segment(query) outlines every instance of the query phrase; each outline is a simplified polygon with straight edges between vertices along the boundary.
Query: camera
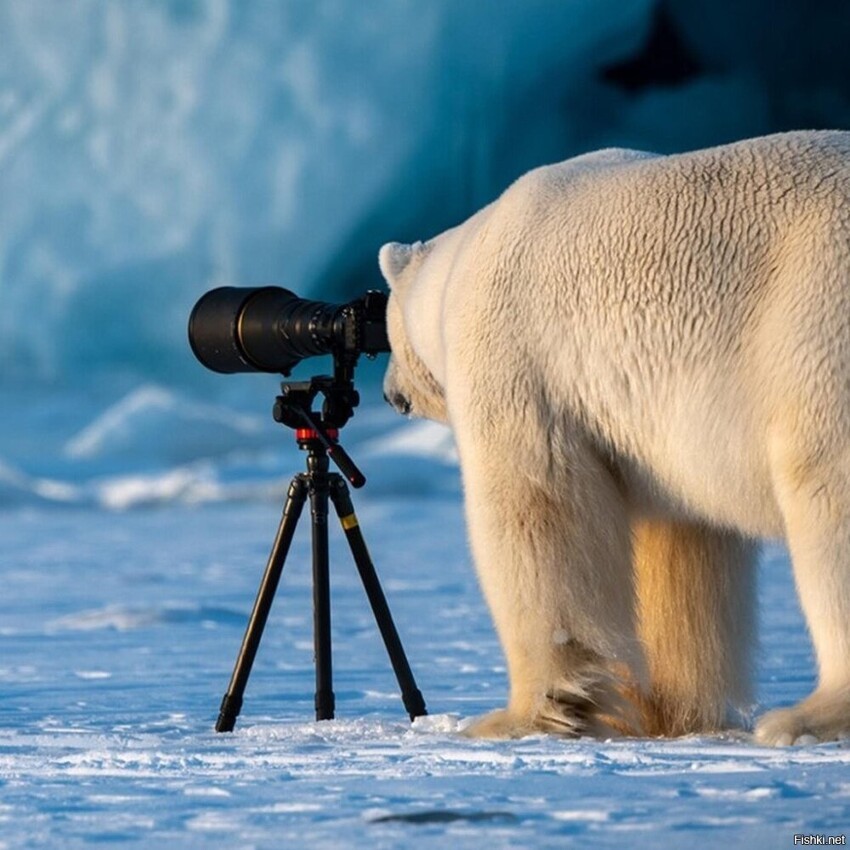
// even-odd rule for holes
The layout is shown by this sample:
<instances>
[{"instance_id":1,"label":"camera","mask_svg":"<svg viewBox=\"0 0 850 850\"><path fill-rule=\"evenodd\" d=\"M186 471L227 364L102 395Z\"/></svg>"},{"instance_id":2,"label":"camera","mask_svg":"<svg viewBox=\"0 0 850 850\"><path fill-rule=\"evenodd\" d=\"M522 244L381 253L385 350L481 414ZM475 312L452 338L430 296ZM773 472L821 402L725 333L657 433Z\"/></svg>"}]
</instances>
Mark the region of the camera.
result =
<instances>
[{"instance_id":1,"label":"camera","mask_svg":"<svg viewBox=\"0 0 850 850\"><path fill-rule=\"evenodd\" d=\"M198 360L206 367L219 373L260 372L282 373L286 377L303 358L331 353L336 361L347 362L353 366L360 354L372 355L390 351L385 318L387 294L372 290L344 305L303 299L287 289L276 287L243 288L235 287L220 287L207 292L198 300L190 316L188 330L190 346Z\"/></svg>"}]
</instances>

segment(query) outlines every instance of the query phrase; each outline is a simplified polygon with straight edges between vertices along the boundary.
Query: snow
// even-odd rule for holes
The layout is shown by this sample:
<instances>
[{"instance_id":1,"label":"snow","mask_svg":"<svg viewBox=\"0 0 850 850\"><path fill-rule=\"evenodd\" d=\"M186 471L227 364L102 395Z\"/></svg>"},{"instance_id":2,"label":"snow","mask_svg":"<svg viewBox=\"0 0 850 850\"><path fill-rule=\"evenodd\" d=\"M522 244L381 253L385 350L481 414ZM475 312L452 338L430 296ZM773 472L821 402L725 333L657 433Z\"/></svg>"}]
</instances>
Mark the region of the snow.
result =
<instances>
[{"instance_id":1,"label":"snow","mask_svg":"<svg viewBox=\"0 0 850 850\"><path fill-rule=\"evenodd\" d=\"M0 552L4 589L0 602L0 848L170 845L175 848L368 846L559 847L590 843L592 847L792 846L794 833L842 833L850 800L850 749L843 743L768 749L755 745L747 732L671 741L568 741L542 736L502 743L464 739L461 729L474 716L502 704L506 686L503 662L466 549L460 489L442 485L405 495L379 484L384 472L425 461L399 449L409 428L430 429L401 421L390 429L385 453L368 433L347 445L371 481L354 496L361 524L429 714L410 724L341 532L331 527L336 720L314 722L308 521L297 532L234 733L219 735L212 730L276 526L287 475L298 470L299 453L281 458L276 497L189 504L176 497L158 507L117 512L88 503L61 506L27 502L9 507L0 518ZM804 696L813 684L812 652L799 614L784 549L771 544L762 553L762 662L759 669L759 701L766 707L788 704ZM422 441L433 446L435 478L457 476L457 468L439 459L446 449L436 430ZM384 422L384 410L368 403L357 415L366 421Z\"/></svg>"}]
</instances>

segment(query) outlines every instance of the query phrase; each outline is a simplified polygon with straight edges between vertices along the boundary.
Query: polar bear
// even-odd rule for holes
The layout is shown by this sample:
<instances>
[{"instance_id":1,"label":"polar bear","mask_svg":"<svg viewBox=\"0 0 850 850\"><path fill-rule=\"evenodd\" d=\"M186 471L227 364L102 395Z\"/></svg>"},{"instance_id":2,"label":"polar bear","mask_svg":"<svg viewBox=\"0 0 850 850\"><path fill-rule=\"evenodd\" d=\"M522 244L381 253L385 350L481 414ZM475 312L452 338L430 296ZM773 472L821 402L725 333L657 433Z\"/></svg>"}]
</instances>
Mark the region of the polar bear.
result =
<instances>
[{"instance_id":1,"label":"polar bear","mask_svg":"<svg viewBox=\"0 0 850 850\"><path fill-rule=\"evenodd\" d=\"M384 245L378 260L391 292L386 317L392 354L383 385L386 399L401 412L449 423L457 441L473 559L506 657L510 689L507 707L476 720L468 731L479 736L518 736L539 730L575 735L674 735L721 730L751 708L750 674L755 616L754 562L758 537L786 539L819 666L818 688L799 705L765 714L755 726L756 741L777 745L838 738L850 732L850 132L794 132L678 155L663 156L627 150L603 150L529 172L469 220L425 243Z\"/></svg>"}]
</instances>

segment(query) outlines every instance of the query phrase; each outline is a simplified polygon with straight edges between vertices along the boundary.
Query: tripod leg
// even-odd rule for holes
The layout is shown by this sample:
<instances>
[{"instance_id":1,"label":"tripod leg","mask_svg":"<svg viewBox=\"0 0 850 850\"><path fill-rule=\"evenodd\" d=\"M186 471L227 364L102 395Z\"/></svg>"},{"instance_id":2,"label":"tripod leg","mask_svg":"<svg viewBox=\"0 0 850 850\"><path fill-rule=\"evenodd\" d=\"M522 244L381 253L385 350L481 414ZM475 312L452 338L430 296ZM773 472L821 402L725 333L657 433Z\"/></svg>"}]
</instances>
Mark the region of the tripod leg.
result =
<instances>
[{"instance_id":1,"label":"tripod leg","mask_svg":"<svg viewBox=\"0 0 850 850\"><path fill-rule=\"evenodd\" d=\"M321 455L309 469L314 473L310 490L312 521L314 626L314 640L316 671L315 711L317 721L334 719L335 698L332 687L331 618L329 576L327 458Z\"/></svg>"},{"instance_id":2,"label":"tripod leg","mask_svg":"<svg viewBox=\"0 0 850 850\"><path fill-rule=\"evenodd\" d=\"M331 475L330 495L344 531L388 653L394 671L402 693L402 700L411 720L427 714L424 699L416 684L384 594L361 532L346 483L338 474Z\"/></svg>"},{"instance_id":3,"label":"tripod leg","mask_svg":"<svg viewBox=\"0 0 850 850\"><path fill-rule=\"evenodd\" d=\"M296 526L306 499L307 485L301 476L296 476L291 482L278 531L266 566L227 691L222 701L216 727L217 732L231 732L242 705L243 695L279 581Z\"/></svg>"}]
</instances>

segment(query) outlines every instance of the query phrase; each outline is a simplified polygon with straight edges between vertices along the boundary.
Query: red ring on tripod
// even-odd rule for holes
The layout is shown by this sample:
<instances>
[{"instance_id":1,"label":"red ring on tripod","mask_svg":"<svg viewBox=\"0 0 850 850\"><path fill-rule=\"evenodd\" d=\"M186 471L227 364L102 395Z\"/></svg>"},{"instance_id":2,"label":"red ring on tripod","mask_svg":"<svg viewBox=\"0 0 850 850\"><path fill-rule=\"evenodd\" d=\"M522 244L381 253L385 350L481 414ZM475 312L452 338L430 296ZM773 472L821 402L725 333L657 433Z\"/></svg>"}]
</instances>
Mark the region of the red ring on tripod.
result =
<instances>
[{"instance_id":1,"label":"red ring on tripod","mask_svg":"<svg viewBox=\"0 0 850 850\"><path fill-rule=\"evenodd\" d=\"M319 434L315 429L305 428L296 429L296 439L299 441L314 439L319 439ZM325 433L329 438L334 440L338 439L339 432L338 429L326 429Z\"/></svg>"}]
</instances>

